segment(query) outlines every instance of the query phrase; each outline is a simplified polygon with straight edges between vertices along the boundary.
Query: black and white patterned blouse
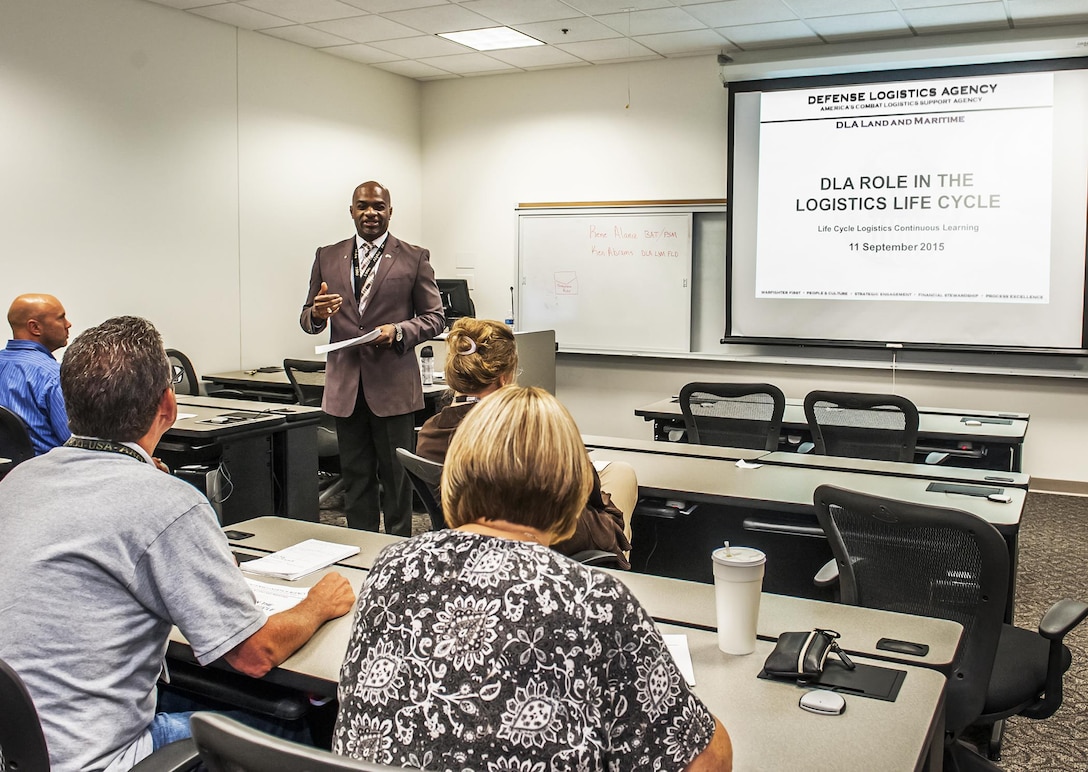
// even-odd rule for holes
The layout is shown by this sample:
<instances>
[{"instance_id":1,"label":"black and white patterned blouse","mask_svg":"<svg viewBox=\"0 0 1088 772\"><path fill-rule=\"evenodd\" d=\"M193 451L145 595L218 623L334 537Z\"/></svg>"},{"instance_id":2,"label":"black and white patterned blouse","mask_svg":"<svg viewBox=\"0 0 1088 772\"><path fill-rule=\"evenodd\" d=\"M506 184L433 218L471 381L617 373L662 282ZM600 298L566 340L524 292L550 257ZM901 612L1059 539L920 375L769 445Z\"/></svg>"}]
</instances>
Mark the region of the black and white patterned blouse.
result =
<instances>
[{"instance_id":1,"label":"black and white patterned blouse","mask_svg":"<svg viewBox=\"0 0 1088 772\"><path fill-rule=\"evenodd\" d=\"M708 745L714 730L713 716L689 689L647 614L622 583L536 544L443 529L386 549L376 562L360 595L339 689L340 710L333 743L334 751L360 759L420 769L507 772L681 770Z\"/></svg>"}]
</instances>

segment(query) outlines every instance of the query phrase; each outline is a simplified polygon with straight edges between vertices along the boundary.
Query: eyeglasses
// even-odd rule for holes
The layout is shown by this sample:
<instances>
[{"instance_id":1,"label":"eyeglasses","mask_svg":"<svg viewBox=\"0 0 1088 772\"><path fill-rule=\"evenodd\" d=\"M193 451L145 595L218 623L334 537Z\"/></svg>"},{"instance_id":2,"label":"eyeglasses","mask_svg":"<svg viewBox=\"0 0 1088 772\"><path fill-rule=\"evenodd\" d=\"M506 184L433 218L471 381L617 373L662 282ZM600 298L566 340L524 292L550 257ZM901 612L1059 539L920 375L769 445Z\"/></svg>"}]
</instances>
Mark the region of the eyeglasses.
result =
<instances>
[{"instance_id":1,"label":"eyeglasses","mask_svg":"<svg viewBox=\"0 0 1088 772\"><path fill-rule=\"evenodd\" d=\"M185 379L185 371L183 367L179 365L171 365L171 384L176 385L182 383Z\"/></svg>"}]
</instances>

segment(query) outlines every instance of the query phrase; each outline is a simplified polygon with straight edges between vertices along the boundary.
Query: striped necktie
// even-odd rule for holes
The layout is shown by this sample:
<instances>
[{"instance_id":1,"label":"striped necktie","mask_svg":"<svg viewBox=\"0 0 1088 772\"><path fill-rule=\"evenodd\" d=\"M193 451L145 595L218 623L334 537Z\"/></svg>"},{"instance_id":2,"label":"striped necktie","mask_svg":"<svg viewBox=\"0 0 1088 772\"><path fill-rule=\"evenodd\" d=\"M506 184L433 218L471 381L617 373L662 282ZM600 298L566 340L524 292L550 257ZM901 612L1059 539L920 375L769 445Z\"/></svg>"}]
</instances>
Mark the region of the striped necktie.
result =
<instances>
[{"instance_id":1,"label":"striped necktie","mask_svg":"<svg viewBox=\"0 0 1088 772\"><path fill-rule=\"evenodd\" d=\"M380 250L373 244L365 243L364 248L366 252L365 257L356 263L356 286L359 296L358 305L360 317L365 309L368 296L371 290L376 272L376 264L380 256Z\"/></svg>"}]
</instances>

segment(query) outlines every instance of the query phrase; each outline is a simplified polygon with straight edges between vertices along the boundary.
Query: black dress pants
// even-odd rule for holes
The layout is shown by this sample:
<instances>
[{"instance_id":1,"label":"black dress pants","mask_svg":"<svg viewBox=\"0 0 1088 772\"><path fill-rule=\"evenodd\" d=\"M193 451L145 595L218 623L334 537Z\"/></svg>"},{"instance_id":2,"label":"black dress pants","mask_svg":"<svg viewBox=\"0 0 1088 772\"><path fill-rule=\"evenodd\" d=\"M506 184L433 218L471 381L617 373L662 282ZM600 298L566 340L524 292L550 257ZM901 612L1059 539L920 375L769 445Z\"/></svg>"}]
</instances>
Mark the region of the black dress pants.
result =
<instances>
[{"instance_id":1,"label":"black dress pants","mask_svg":"<svg viewBox=\"0 0 1088 772\"><path fill-rule=\"evenodd\" d=\"M354 410L350 417L336 419L341 471L345 484L345 510L349 527L378 532L381 512L385 514L385 533L410 537L412 526L412 493L410 480L394 454L397 447L414 450L414 414L385 417L376 416L368 406L361 386Z\"/></svg>"}]
</instances>

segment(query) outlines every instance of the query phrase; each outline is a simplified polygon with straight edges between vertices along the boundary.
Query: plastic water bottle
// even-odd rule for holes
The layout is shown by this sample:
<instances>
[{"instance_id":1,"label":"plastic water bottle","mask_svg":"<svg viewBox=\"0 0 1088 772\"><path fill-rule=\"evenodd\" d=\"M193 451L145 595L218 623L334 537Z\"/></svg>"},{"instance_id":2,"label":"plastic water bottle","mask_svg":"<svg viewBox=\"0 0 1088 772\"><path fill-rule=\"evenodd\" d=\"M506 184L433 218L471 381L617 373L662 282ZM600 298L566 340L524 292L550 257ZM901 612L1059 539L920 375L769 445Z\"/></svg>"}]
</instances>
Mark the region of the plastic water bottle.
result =
<instances>
[{"instance_id":1,"label":"plastic water bottle","mask_svg":"<svg viewBox=\"0 0 1088 772\"><path fill-rule=\"evenodd\" d=\"M422 383L428 386L433 385L434 379L434 356L432 347L428 345L422 348L420 352L420 356Z\"/></svg>"}]
</instances>

